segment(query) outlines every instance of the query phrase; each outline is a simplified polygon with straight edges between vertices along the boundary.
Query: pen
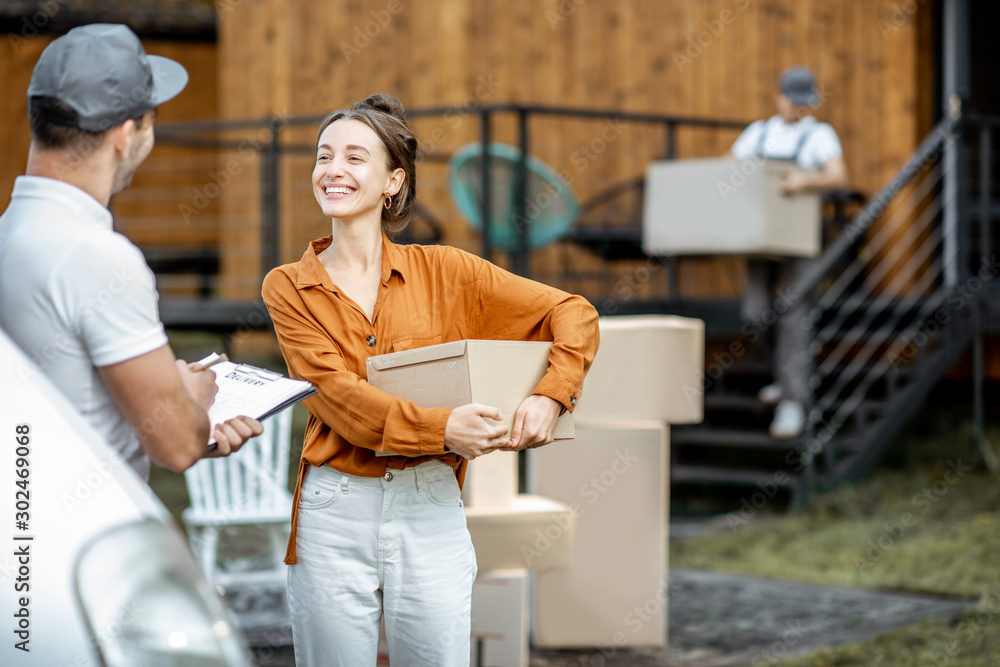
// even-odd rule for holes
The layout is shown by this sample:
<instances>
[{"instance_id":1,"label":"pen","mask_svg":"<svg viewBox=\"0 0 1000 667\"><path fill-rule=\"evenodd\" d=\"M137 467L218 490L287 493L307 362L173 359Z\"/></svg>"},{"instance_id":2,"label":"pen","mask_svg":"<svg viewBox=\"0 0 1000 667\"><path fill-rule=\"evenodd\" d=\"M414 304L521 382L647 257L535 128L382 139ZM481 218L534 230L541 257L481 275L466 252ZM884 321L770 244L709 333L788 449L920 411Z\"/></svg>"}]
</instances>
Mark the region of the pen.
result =
<instances>
[{"instance_id":1,"label":"pen","mask_svg":"<svg viewBox=\"0 0 1000 667\"><path fill-rule=\"evenodd\" d=\"M202 364L191 369L191 372L195 372L204 370L209 368L219 363L229 360L227 355L224 353L217 358L209 362Z\"/></svg>"}]
</instances>

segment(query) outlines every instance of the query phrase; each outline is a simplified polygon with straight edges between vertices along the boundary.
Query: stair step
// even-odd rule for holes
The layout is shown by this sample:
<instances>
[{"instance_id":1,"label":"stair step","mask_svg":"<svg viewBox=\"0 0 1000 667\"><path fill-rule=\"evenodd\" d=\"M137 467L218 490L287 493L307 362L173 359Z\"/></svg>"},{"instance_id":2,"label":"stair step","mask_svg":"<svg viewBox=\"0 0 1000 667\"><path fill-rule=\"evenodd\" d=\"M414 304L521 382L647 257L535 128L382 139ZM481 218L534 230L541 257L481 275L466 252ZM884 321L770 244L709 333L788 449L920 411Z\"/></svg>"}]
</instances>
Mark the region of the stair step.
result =
<instances>
[{"instance_id":1,"label":"stair step","mask_svg":"<svg viewBox=\"0 0 1000 667\"><path fill-rule=\"evenodd\" d=\"M875 418L875 419L883 417L890 408L890 402L886 400L865 399L855 412L862 414L867 419Z\"/></svg>"},{"instance_id":2,"label":"stair step","mask_svg":"<svg viewBox=\"0 0 1000 667\"><path fill-rule=\"evenodd\" d=\"M741 395L729 393L717 394L708 393L704 397L704 406L705 410L736 410L753 411L757 412L771 409L774 406L769 406L760 402L756 396Z\"/></svg>"},{"instance_id":3,"label":"stair step","mask_svg":"<svg viewBox=\"0 0 1000 667\"><path fill-rule=\"evenodd\" d=\"M839 376L845 374L852 376L873 373L885 378L891 375L898 375L901 379L909 380L914 372L914 363L902 360L897 363L882 359L874 361L870 359L863 360L850 360L840 359L826 375L831 376ZM817 366L822 368L824 363L820 362Z\"/></svg>"},{"instance_id":4,"label":"stair step","mask_svg":"<svg viewBox=\"0 0 1000 667\"><path fill-rule=\"evenodd\" d=\"M671 481L713 482L751 486L760 483L772 483L784 487L794 487L798 482L798 475L790 473L776 476L774 470L729 469L710 466L686 465L672 465L671 470Z\"/></svg>"},{"instance_id":5,"label":"stair step","mask_svg":"<svg viewBox=\"0 0 1000 667\"><path fill-rule=\"evenodd\" d=\"M870 444L867 440L862 437L855 435L850 436L834 437L826 446L841 454L848 453L846 454L855 453L861 451Z\"/></svg>"},{"instance_id":6,"label":"stair step","mask_svg":"<svg viewBox=\"0 0 1000 667\"><path fill-rule=\"evenodd\" d=\"M906 325L900 325L897 321L890 324L883 324L874 329L866 328L859 332L854 331L855 326L850 326L845 330L839 329L834 331L827 335L821 336L820 339L826 342L839 342L848 343L867 342L873 338L877 338L881 341L889 342L888 340L897 338L901 328L905 328Z\"/></svg>"},{"instance_id":7,"label":"stair step","mask_svg":"<svg viewBox=\"0 0 1000 667\"><path fill-rule=\"evenodd\" d=\"M775 449L790 449L802 447L806 442L806 438L802 436L794 439L781 440L773 438L768 434L757 431L750 431L701 427L690 428L686 427L673 427L671 434L671 445L693 445L766 448Z\"/></svg>"},{"instance_id":8,"label":"stair step","mask_svg":"<svg viewBox=\"0 0 1000 667\"><path fill-rule=\"evenodd\" d=\"M906 313L920 308L925 305L929 299L933 298L933 295L909 295L888 299L883 306L884 310L892 310L898 313ZM850 312L855 312L871 308L880 297L868 295L861 296L851 295L839 299L833 303L832 309ZM832 308L828 306L827 311Z\"/></svg>"},{"instance_id":9,"label":"stair step","mask_svg":"<svg viewBox=\"0 0 1000 667\"><path fill-rule=\"evenodd\" d=\"M773 366L770 362L758 359L754 359L745 361L740 360L725 368L724 376L733 375L768 375L773 373ZM717 359L709 357L706 364L710 368L719 363Z\"/></svg>"},{"instance_id":10,"label":"stair step","mask_svg":"<svg viewBox=\"0 0 1000 667\"><path fill-rule=\"evenodd\" d=\"M862 326L861 322L854 322L818 337L822 340L840 340L854 342L861 340L866 341L876 335L881 339L897 338L900 330L909 326L915 321L915 317L919 312L891 315L889 321L885 321L885 317L879 315L875 321L882 320L872 329L872 322L865 322ZM863 327L863 331L857 332L853 330L859 325ZM824 334L822 326L816 334Z\"/></svg>"}]
</instances>

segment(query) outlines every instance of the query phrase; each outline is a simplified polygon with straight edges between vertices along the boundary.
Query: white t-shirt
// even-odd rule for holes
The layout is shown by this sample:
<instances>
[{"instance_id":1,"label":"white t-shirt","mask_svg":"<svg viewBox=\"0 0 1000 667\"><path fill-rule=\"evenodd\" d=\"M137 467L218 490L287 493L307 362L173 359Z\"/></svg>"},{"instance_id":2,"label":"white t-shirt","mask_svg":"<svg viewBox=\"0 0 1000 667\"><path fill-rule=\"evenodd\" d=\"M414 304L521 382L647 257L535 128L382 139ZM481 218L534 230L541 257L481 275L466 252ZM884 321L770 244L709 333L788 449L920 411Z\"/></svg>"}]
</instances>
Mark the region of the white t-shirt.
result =
<instances>
[{"instance_id":1,"label":"white t-shirt","mask_svg":"<svg viewBox=\"0 0 1000 667\"><path fill-rule=\"evenodd\" d=\"M102 383L96 368L116 364L162 347L168 342L158 312L158 299L154 277L138 248L122 235L113 231L110 211L85 192L62 181L25 175L16 180L9 207L0 219L0 325L104 438L145 478L149 465L137 438Z\"/></svg>"},{"instance_id":2,"label":"white t-shirt","mask_svg":"<svg viewBox=\"0 0 1000 667\"><path fill-rule=\"evenodd\" d=\"M830 125L817 121L814 117L808 116L795 123L786 123L778 114L769 119L756 121L747 127L732 146L731 152L737 159L744 160L755 158L788 159L795 158L799 168L810 171L817 171L829 160L842 157L843 153L839 139L835 131ZM763 131L763 145L760 143Z\"/></svg>"}]
</instances>

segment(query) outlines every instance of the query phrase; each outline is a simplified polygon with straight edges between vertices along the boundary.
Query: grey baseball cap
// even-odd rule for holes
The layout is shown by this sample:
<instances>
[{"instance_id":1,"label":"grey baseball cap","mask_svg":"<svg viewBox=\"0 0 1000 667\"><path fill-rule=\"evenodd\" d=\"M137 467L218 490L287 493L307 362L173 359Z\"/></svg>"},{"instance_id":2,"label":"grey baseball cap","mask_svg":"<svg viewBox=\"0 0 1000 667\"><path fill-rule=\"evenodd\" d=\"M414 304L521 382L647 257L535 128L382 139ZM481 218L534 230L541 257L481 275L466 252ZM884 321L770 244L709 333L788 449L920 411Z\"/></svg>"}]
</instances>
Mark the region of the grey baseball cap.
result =
<instances>
[{"instance_id":1,"label":"grey baseball cap","mask_svg":"<svg viewBox=\"0 0 1000 667\"><path fill-rule=\"evenodd\" d=\"M55 98L71 109L68 113L47 113L45 119L52 123L92 131L103 131L136 117L179 94L188 82L188 74L182 65L170 59L146 54L140 40L132 30L125 25L109 24L92 24L73 29L47 46L35 66L27 93L29 108L33 97L44 96Z\"/></svg>"},{"instance_id":2,"label":"grey baseball cap","mask_svg":"<svg viewBox=\"0 0 1000 667\"><path fill-rule=\"evenodd\" d=\"M779 80L779 91L795 105L812 107L817 105L820 100L816 87L815 79L811 71L804 67L791 67L783 72Z\"/></svg>"}]
</instances>

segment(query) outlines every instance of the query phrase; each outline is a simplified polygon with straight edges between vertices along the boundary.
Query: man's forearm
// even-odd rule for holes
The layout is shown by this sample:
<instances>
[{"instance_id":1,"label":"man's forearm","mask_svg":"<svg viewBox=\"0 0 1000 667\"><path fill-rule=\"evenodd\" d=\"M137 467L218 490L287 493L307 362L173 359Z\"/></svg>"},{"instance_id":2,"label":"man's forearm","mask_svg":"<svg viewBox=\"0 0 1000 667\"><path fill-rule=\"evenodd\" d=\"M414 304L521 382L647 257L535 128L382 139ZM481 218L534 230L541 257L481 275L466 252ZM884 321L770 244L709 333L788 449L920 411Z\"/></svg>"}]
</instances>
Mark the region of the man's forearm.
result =
<instances>
[{"instance_id":1,"label":"man's forearm","mask_svg":"<svg viewBox=\"0 0 1000 667\"><path fill-rule=\"evenodd\" d=\"M845 175L838 172L831 172L822 171L818 172L804 172L803 176L804 190L813 191L817 191L830 190L844 187L848 184Z\"/></svg>"},{"instance_id":2,"label":"man's forearm","mask_svg":"<svg viewBox=\"0 0 1000 667\"><path fill-rule=\"evenodd\" d=\"M809 174L812 178L812 182L808 184L807 188L814 191L821 190L829 190L847 187L848 183L846 165L842 157L840 158L834 158L824 163L820 171Z\"/></svg>"},{"instance_id":3,"label":"man's forearm","mask_svg":"<svg viewBox=\"0 0 1000 667\"><path fill-rule=\"evenodd\" d=\"M847 179L846 168L842 158L836 158L825 163L820 171L812 172L795 168L791 168L786 171L782 182L782 189L787 194L794 194L806 192L816 192L841 188L847 186Z\"/></svg>"},{"instance_id":4,"label":"man's forearm","mask_svg":"<svg viewBox=\"0 0 1000 667\"><path fill-rule=\"evenodd\" d=\"M137 432L144 449L152 462L160 467L176 472L181 472L195 463L207 452L210 433L210 423L207 414L192 400L186 396L177 396L174 400L161 403L149 418L143 421Z\"/></svg>"},{"instance_id":5,"label":"man's forearm","mask_svg":"<svg viewBox=\"0 0 1000 667\"><path fill-rule=\"evenodd\" d=\"M161 467L176 471L184 470L202 457L207 449L209 437L209 421L205 410L195 400L182 381L170 347L165 345L160 348L119 363L97 369L104 386L135 433L150 460ZM199 382L214 388L214 374L210 370L195 372Z\"/></svg>"}]
</instances>

